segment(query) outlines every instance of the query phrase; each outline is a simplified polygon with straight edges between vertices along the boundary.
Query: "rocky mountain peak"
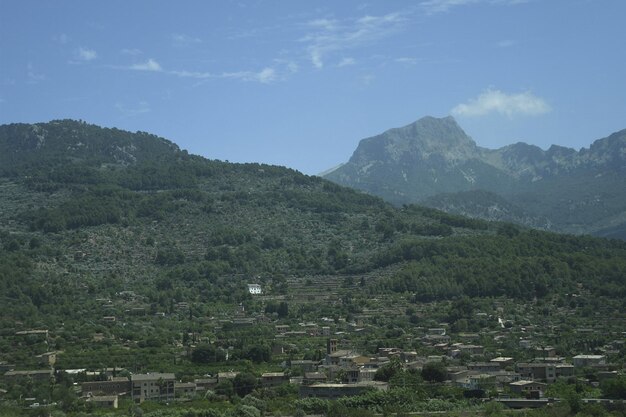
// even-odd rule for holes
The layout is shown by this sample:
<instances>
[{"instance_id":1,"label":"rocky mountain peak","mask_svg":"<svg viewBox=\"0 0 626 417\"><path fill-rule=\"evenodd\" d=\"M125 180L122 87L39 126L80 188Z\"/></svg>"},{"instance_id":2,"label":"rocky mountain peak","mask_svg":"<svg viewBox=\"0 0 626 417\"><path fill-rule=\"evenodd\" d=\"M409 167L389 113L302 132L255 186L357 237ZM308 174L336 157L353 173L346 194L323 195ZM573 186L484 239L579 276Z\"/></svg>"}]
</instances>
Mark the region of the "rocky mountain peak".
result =
<instances>
[{"instance_id":1,"label":"rocky mountain peak","mask_svg":"<svg viewBox=\"0 0 626 417\"><path fill-rule=\"evenodd\" d=\"M407 158L414 160L427 159L434 154L447 160L464 160L474 156L477 151L477 147L474 141L462 130L453 117L449 116L442 118L427 116L405 126L388 130L381 134L362 140L350 161L354 163L368 163L368 161L396 161Z\"/></svg>"}]
</instances>

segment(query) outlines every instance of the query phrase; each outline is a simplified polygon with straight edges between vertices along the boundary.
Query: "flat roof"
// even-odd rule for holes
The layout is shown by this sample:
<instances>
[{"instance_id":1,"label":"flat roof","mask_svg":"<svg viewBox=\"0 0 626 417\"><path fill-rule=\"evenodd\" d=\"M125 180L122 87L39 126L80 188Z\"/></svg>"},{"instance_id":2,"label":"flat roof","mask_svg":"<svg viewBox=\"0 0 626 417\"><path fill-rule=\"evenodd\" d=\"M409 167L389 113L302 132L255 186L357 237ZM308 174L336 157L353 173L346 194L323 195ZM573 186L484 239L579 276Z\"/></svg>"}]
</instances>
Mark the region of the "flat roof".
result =
<instances>
[{"instance_id":1,"label":"flat roof","mask_svg":"<svg viewBox=\"0 0 626 417\"><path fill-rule=\"evenodd\" d=\"M175 378L175 374L171 373L149 373L147 374L139 374L131 375L131 381L145 381L162 379L165 380L174 380Z\"/></svg>"}]
</instances>

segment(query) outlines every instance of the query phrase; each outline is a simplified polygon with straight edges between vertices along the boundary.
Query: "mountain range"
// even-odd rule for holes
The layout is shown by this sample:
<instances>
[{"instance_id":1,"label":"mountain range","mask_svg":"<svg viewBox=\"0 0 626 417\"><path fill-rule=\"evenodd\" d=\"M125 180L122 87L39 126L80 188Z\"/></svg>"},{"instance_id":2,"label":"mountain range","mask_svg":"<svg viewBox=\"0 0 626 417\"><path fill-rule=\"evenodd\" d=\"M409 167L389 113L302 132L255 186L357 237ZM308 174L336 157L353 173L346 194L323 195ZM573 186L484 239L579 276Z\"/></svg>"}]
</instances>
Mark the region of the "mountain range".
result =
<instances>
[{"instance_id":1,"label":"mountain range","mask_svg":"<svg viewBox=\"0 0 626 417\"><path fill-rule=\"evenodd\" d=\"M452 213L490 220L508 221L540 229L577 234L585 233L608 237L626 238L626 129L592 143L590 147L579 150L553 145L547 150L521 142L497 149L489 149L478 146L462 129L451 116L442 118L425 117L407 126L391 129L379 135L361 140L357 148L348 162L323 174L326 179L379 196L396 205L418 203Z\"/></svg>"}]
</instances>

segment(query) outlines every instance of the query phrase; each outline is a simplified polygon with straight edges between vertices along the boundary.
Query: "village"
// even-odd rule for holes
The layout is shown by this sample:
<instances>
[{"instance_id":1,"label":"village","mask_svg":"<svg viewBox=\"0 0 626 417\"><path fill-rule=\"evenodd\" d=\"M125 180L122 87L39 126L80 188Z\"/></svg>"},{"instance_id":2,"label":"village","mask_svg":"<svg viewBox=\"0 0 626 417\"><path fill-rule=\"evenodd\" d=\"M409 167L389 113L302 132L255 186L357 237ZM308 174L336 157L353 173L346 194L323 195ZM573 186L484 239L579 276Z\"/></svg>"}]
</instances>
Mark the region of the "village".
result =
<instances>
[{"instance_id":1,"label":"village","mask_svg":"<svg viewBox=\"0 0 626 417\"><path fill-rule=\"evenodd\" d=\"M146 401L166 403L225 397L288 386L300 399L313 398L327 400L362 395L373 390L386 391L394 386L393 374L399 371L419 377L403 381L403 388L417 388L421 385L447 386L459 390L465 397L498 402L510 408L541 407L559 400L550 394L550 387L567 382L587 386L585 393L594 393L582 401L613 401L602 398L600 387L603 382L622 377L625 336L618 322L606 322L593 328L573 329L579 343L570 347L579 351L565 355L547 342L562 339L553 323L547 320L539 325L520 325L505 318L512 305L500 300L492 314L477 309L471 313L480 323L492 323L477 332L455 330L460 326L428 319L428 306L414 306L403 312L404 307L378 301L378 310L365 308L346 317L323 317L297 322L285 310L279 315L277 309L300 302L312 304L337 299L339 293L359 283L346 284L342 287L319 282L304 291L291 282L291 294L306 293L306 297L265 296L261 284L248 284L249 304L261 302L266 308L251 312L242 304L219 316L204 318L203 325L212 328L210 336L197 328L174 343L178 362L191 362L184 372L172 372L163 364L155 368L131 366L128 362L112 363L115 357L96 359L102 367L71 368L67 366L79 363L62 350L45 350L28 359L28 369L23 364L1 361L2 383L0 401L5 401L17 386L53 385L64 374L73 378L72 393L88 407L117 409L123 402L141 404ZM132 292L118 295L118 301L104 300L101 321L106 331L93 333L91 344L106 343L116 327L129 320L150 321L183 320L190 306L183 302L177 303L170 312L155 312L149 315L144 307L138 307L141 297ZM247 361L242 370L241 358L232 358L233 347L227 346L228 338L259 328L269 337L259 341L269 347L271 360ZM12 337L16 346L54 347L54 330L30 329L17 331ZM204 368L193 354L203 346L213 346L216 357L211 361L211 371L200 374ZM20 400L23 407L34 408L55 406L51 398L24 395ZM392 321L379 318L409 315L408 326L394 328ZM120 305L124 307L124 314L117 314ZM553 335L546 334L546 329L553 329Z\"/></svg>"}]
</instances>

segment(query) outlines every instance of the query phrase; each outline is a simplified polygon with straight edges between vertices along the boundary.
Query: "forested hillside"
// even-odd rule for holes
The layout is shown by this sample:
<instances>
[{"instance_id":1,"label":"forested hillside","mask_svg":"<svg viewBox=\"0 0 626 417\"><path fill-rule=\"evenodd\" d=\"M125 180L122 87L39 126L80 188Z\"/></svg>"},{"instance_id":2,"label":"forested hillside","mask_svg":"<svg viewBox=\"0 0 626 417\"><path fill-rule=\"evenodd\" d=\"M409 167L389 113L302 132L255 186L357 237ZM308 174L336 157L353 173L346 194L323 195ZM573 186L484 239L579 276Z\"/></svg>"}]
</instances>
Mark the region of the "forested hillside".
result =
<instances>
[{"instance_id":1,"label":"forested hillside","mask_svg":"<svg viewBox=\"0 0 626 417\"><path fill-rule=\"evenodd\" d=\"M155 309L166 308L171 301L236 302L245 297L245 283L258 277L280 287L286 277L377 273L368 290L410 292L422 300L468 296L502 295L525 299L569 291L582 286L595 294L623 299L626 294L626 243L542 233L508 225L472 220L414 206L394 208L380 199L284 168L257 164L232 164L189 155L170 142L145 133L132 133L65 120L33 125L9 125L0 127L0 153L2 160L0 191L3 319L6 324L19 320L26 326L77 314L92 298L130 289L146 296Z\"/></svg>"}]
</instances>

